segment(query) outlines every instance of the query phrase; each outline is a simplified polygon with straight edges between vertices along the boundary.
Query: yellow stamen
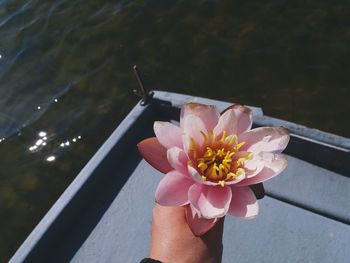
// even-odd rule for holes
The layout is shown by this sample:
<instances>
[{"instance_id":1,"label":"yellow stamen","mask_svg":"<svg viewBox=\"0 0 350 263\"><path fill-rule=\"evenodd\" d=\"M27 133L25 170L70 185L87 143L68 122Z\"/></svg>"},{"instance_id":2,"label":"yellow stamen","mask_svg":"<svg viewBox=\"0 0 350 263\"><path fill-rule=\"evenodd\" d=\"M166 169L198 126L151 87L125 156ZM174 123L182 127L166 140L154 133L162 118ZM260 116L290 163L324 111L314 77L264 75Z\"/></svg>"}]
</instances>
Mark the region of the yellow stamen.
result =
<instances>
[{"instance_id":1,"label":"yellow stamen","mask_svg":"<svg viewBox=\"0 0 350 263\"><path fill-rule=\"evenodd\" d=\"M251 160L253 157L253 153L252 152L248 152L248 156L247 157L248 159L246 160Z\"/></svg>"},{"instance_id":2,"label":"yellow stamen","mask_svg":"<svg viewBox=\"0 0 350 263\"><path fill-rule=\"evenodd\" d=\"M230 137L230 139L228 143L229 146L231 146L236 143L237 139L237 136L236 135L232 135L228 137Z\"/></svg>"},{"instance_id":3,"label":"yellow stamen","mask_svg":"<svg viewBox=\"0 0 350 263\"><path fill-rule=\"evenodd\" d=\"M233 178L236 179L237 177L238 176L234 173L231 172L227 174L227 179Z\"/></svg>"},{"instance_id":4,"label":"yellow stamen","mask_svg":"<svg viewBox=\"0 0 350 263\"><path fill-rule=\"evenodd\" d=\"M208 138L206 134L202 131L200 131L200 132L204 139L204 144L206 145L208 141Z\"/></svg>"},{"instance_id":5,"label":"yellow stamen","mask_svg":"<svg viewBox=\"0 0 350 263\"><path fill-rule=\"evenodd\" d=\"M242 168L238 168L236 171L236 176L239 176L243 174L244 173L244 169Z\"/></svg>"},{"instance_id":6,"label":"yellow stamen","mask_svg":"<svg viewBox=\"0 0 350 263\"><path fill-rule=\"evenodd\" d=\"M253 156L251 152L238 150L246 143L244 142L237 143L237 136L233 134L227 136L226 131L223 131L221 136L217 139L217 134L212 131L205 133L201 131L201 134L203 138L203 144L201 147L197 146L193 138L191 138L190 145L191 165L195 165L196 168L201 175L201 180L215 182L222 186L223 186L229 181L236 180L239 176L243 175L245 171L242 165L245 161L250 160Z\"/></svg>"},{"instance_id":7,"label":"yellow stamen","mask_svg":"<svg viewBox=\"0 0 350 263\"><path fill-rule=\"evenodd\" d=\"M217 156L221 157L225 155L226 155L225 149L223 148L219 150L218 150L216 154L217 154Z\"/></svg>"},{"instance_id":8,"label":"yellow stamen","mask_svg":"<svg viewBox=\"0 0 350 263\"><path fill-rule=\"evenodd\" d=\"M226 137L226 131L223 131L222 137L220 141L223 143L225 141Z\"/></svg>"},{"instance_id":9,"label":"yellow stamen","mask_svg":"<svg viewBox=\"0 0 350 263\"><path fill-rule=\"evenodd\" d=\"M203 172L207 169L208 165L206 164L202 161L203 162L200 162L197 166L201 171L202 172Z\"/></svg>"},{"instance_id":10,"label":"yellow stamen","mask_svg":"<svg viewBox=\"0 0 350 263\"><path fill-rule=\"evenodd\" d=\"M235 148L237 149L235 150L239 150L245 143L246 142L242 142L238 144L237 144Z\"/></svg>"},{"instance_id":11,"label":"yellow stamen","mask_svg":"<svg viewBox=\"0 0 350 263\"><path fill-rule=\"evenodd\" d=\"M208 134L210 139L210 142L213 146L216 142L216 133L212 131L211 130Z\"/></svg>"},{"instance_id":12,"label":"yellow stamen","mask_svg":"<svg viewBox=\"0 0 350 263\"><path fill-rule=\"evenodd\" d=\"M197 159L197 146L193 138L190 138L190 150L189 148L190 153L192 153L194 159Z\"/></svg>"},{"instance_id":13,"label":"yellow stamen","mask_svg":"<svg viewBox=\"0 0 350 263\"><path fill-rule=\"evenodd\" d=\"M243 163L244 161L251 160L253 156L252 152L245 152L245 156L244 155L241 157L237 159L237 164L239 165ZM244 152L239 152L243 154L244 154Z\"/></svg>"}]
</instances>

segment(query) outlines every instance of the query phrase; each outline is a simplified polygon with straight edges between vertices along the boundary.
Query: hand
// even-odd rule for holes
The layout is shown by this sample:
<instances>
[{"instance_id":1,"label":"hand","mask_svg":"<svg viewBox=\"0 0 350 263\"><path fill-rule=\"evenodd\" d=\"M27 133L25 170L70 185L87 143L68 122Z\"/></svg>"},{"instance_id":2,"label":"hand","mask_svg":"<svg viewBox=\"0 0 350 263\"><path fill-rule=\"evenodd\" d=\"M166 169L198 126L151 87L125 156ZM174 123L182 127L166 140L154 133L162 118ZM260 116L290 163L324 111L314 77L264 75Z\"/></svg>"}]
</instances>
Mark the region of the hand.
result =
<instances>
[{"instance_id":1,"label":"hand","mask_svg":"<svg viewBox=\"0 0 350 263\"><path fill-rule=\"evenodd\" d=\"M185 213L185 207L165 207L157 204L153 210L152 229L152 236L150 252L150 257L157 260L167 263L188 262L194 263L221 262L222 254L222 242L224 219L220 219L218 223L210 230L205 234L199 237L195 236L191 231L187 223Z\"/></svg>"},{"instance_id":2,"label":"hand","mask_svg":"<svg viewBox=\"0 0 350 263\"><path fill-rule=\"evenodd\" d=\"M186 220L186 207L167 207L156 204L153 210L152 229L152 233L150 253L151 258L167 263L187 262L196 263L202 263L221 262L223 247L222 242L224 222L224 218L221 218L212 229L211 229L205 234L199 237L195 236L191 231ZM263 198L265 193L264 188L262 183L250 186L258 199Z\"/></svg>"}]
</instances>

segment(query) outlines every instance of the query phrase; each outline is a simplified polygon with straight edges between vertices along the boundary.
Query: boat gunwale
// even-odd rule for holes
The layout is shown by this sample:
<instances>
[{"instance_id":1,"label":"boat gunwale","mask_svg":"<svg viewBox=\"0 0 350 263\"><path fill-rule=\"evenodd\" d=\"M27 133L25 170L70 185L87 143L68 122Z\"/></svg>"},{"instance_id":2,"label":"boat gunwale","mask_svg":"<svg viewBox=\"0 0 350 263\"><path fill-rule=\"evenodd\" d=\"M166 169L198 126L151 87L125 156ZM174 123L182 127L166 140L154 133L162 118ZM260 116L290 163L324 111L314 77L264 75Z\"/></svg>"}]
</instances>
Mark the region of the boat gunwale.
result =
<instances>
[{"instance_id":1,"label":"boat gunwale","mask_svg":"<svg viewBox=\"0 0 350 263\"><path fill-rule=\"evenodd\" d=\"M125 135L136 120L145 114L145 110L155 104L165 104L169 107L178 109L185 103L194 102L217 105L218 104L222 107L229 107L232 103L180 94L160 91L153 91L154 95L151 103L143 106L139 102L117 127L75 178L41 220L15 253L9 262L24 262L29 255L37 246L40 241L50 229L57 219L84 186L97 168L101 163L110 153L121 138ZM252 109L254 117L255 124L259 126L265 126L273 122L275 126L281 126L281 123L285 124L291 131L293 136L297 139L304 140L308 140L312 143L317 143L323 147L330 147L337 151L342 151L347 154L349 151L350 139L309 128L300 125L266 116L264 116L261 108L247 106ZM308 132L317 138L307 137L305 136Z\"/></svg>"}]
</instances>

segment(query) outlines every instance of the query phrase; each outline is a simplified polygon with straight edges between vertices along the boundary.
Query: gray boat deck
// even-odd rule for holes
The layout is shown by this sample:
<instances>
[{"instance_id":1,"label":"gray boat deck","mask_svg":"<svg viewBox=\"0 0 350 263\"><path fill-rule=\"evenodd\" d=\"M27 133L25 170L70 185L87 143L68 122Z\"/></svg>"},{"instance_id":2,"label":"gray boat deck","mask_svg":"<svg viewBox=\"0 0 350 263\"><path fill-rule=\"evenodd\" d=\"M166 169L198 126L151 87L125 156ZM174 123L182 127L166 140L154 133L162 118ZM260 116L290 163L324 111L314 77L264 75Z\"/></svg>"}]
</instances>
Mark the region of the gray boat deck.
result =
<instances>
[{"instance_id":1,"label":"gray boat deck","mask_svg":"<svg viewBox=\"0 0 350 263\"><path fill-rule=\"evenodd\" d=\"M12 258L10 262L138 262L147 255L149 247L151 215L155 189L162 175L141 159L136 149L136 143L142 139L152 136L153 120L177 120L180 105L192 101L215 104L224 110L228 103L182 95L156 91L152 102L146 106L137 105L130 113L80 173L42 220ZM266 117L259 108L253 108L255 119L255 125L287 126L292 132L292 139L286 151L289 164L286 170L280 175L264 184L267 196L259 202L261 208L259 216L255 220L246 221L227 216L225 222L223 262L350 262L350 143L348 139L311 129L288 122Z\"/></svg>"}]
</instances>

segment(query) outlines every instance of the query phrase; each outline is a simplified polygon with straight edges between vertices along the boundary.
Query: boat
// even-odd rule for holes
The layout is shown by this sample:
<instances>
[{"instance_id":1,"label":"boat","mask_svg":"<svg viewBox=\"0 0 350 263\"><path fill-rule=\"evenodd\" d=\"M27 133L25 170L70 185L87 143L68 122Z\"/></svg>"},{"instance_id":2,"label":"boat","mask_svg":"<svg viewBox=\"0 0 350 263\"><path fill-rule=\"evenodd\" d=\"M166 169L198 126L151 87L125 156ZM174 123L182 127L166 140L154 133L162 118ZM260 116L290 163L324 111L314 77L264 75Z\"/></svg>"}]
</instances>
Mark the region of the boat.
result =
<instances>
[{"instance_id":1,"label":"boat","mask_svg":"<svg viewBox=\"0 0 350 263\"><path fill-rule=\"evenodd\" d=\"M143 139L153 136L153 124L154 120L178 121L180 107L185 103L193 102L216 105L221 111L233 103L161 91L154 91L149 96L136 105L90 160L39 223L9 261L11 262L138 262L149 254L151 215L154 204L154 191L162 175L145 162L138 153L136 144ZM260 213L256 219L247 221L228 216L225 221L223 262L346 262L350 257L350 190L350 139L313 129L287 121L265 116L262 109L257 107L251 107L254 117L254 126L284 126L291 131L291 140L285 152L289 162L287 169L277 177L265 183L265 197L259 201Z\"/></svg>"}]
</instances>

